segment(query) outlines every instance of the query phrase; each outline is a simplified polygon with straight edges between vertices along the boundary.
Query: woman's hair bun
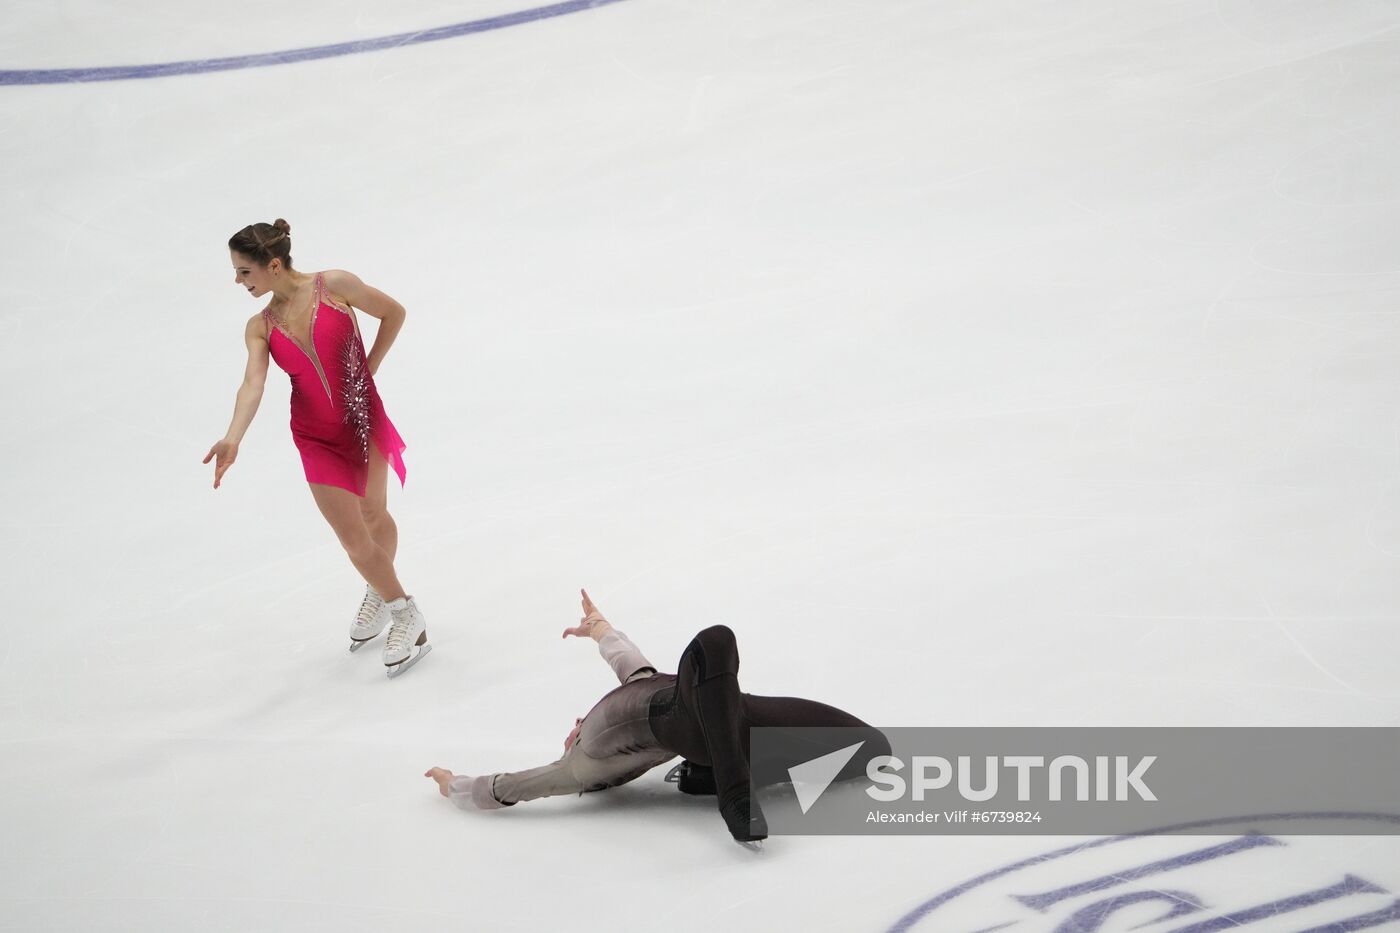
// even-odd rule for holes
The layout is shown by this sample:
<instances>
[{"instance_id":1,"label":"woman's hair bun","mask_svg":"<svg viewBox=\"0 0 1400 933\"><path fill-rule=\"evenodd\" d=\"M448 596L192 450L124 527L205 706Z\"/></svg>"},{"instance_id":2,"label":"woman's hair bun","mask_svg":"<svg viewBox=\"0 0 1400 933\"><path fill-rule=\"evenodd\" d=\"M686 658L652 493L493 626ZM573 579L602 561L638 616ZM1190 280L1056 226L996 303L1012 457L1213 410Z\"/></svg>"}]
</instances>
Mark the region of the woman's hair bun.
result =
<instances>
[{"instance_id":1,"label":"woman's hair bun","mask_svg":"<svg viewBox=\"0 0 1400 933\"><path fill-rule=\"evenodd\" d=\"M293 266L290 251L290 225L285 219L279 218L272 224L258 223L247 226L230 238L228 245L230 250L241 254L262 266L266 266L274 259L280 259L284 267L289 269Z\"/></svg>"}]
</instances>

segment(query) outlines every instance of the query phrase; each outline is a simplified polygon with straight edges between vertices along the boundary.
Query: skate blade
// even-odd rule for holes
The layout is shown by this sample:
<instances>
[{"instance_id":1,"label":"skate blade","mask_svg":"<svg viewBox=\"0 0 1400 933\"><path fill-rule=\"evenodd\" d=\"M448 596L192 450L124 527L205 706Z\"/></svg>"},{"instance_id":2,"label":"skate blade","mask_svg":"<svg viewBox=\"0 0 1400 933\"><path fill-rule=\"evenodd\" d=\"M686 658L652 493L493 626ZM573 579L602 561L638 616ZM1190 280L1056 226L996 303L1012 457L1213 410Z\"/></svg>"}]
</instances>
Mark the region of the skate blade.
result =
<instances>
[{"instance_id":1,"label":"skate blade","mask_svg":"<svg viewBox=\"0 0 1400 933\"><path fill-rule=\"evenodd\" d=\"M360 641L355 641L353 639L349 647L349 652L354 653L364 646L370 640Z\"/></svg>"},{"instance_id":2,"label":"skate blade","mask_svg":"<svg viewBox=\"0 0 1400 933\"><path fill-rule=\"evenodd\" d=\"M414 665L431 651L431 644L424 643L412 657L396 665L388 665L387 676L391 679L396 678L414 666Z\"/></svg>"},{"instance_id":3,"label":"skate blade","mask_svg":"<svg viewBox=\"0 0 1400 933\"><path fill-rule=\"evenodd\" d=\"M735 840L740 846L752 852L761 853L764 851L764 840L742 841Z\"/></svg>"}]
</instances>

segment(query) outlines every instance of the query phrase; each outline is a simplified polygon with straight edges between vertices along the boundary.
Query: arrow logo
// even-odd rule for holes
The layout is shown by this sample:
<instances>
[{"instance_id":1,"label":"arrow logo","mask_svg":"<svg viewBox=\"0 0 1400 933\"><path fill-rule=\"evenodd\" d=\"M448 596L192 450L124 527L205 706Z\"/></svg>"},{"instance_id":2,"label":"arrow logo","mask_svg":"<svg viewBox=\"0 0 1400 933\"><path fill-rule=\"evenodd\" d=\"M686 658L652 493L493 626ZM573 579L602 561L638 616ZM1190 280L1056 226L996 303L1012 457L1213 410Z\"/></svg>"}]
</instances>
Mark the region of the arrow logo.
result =
<instances>
[{"instance_id":1,"label":"arrow logo","mask_svg":"<svg viewBox=\"0 0 1400 933\"><path fill-rule=\"evenodd\" d=\"M807 813L864 743L862 741L855 744L788 769L803 814Z\"/></svg>"}]
</instances>

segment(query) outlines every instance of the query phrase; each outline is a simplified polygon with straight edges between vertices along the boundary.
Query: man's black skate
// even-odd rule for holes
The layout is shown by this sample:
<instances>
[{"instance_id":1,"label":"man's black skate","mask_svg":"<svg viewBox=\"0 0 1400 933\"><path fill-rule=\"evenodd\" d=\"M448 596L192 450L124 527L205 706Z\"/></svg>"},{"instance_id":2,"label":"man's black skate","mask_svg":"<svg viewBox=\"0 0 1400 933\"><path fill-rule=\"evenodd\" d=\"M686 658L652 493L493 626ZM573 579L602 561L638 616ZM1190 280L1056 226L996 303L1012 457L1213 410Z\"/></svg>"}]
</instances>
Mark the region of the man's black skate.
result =
<instances>
[{"instance_id":1,"label":"man's black skate","mask_svg":"<svg viewBox=\"0 0 1400 933\"><path fill-rule=\"evenodd\" d=\"M757 801L752 799L746 788L720 801L719 808L721 816L735 841L744 844L756 844L767 838L768 830L765 818Z\"/></svg>"},{"instance_id":2,"label":"man's black skate","mask_svg":"<svg viewBox=\"0 0 1400 933\"><path fill-rule=\"evenodd\" d=\"M683 793L700 796L711 796L717 793L713 771L711 767L695 763L688 760L684 760L669 771L665 778L666 782L677 784L679 790Z\"/></svg>"}]
</instances>

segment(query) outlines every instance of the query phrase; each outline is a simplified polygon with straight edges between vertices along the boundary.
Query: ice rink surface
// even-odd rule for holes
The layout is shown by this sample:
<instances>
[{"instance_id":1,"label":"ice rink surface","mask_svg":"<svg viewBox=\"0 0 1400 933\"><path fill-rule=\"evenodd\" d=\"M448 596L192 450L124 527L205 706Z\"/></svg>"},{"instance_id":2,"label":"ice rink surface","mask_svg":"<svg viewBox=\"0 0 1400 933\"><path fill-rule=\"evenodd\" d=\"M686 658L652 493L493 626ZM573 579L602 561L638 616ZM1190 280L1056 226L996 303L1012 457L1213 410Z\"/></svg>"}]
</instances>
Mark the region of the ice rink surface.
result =
<instances>
[{"instance_id":1,"label":"ice rink surface","mask_svg":"<svg viewBox=\"0 0 1400 933\"><path fill-rule=\"evenodd\" d=\"M878 725L1400 725L1400 5L1379 2L893 2L850 0L629 0L459 38L298 63L146 80L0 86L4 482L5 630L0 653L0 929L19 931L884 931L1065 930L1066 914L1014 915L1007 896L1144 862L1104 844L1080 864L925 906L964 883L1077 840L986 836L899 838L774 837L758 858L729 841L710 801L680 796L655 771L626 788L484 813L455 811L420 774L431 764L473 774L544 764L612 678L589 642L561 641L582 587L665 670L698 628L723 621L738 633L746 690L820 698ZM233 284L225 241L245 223L289 219L298 269L346 268L400 300L410 316L377 381L407 447L408 487L390 494L401 535L399 573L426 613L435 652L402 680L387 682L376 650L347 655L345 632L363 587L309 497L286 423L287 378L273 369L259 416L218 492L200 458L225 430L243 367L243 322L262 307ZM17 0L0 12L2 67L13 70L152 64L299 49L469 22L527 8L524 2L117 4ZM1243 907L1360 876L1384 891L1352 895L1345 915L1315 908L1233 924L1252 933L1300 933L1396 902L1400 873L1396 837L1299 838L1193 880L1216 907ZM1151 905L1092 929L1123 931L1162 913ZM1212 839L1157 840L1153 858L1209 845Z\"/></svg>"}]
</instances>

